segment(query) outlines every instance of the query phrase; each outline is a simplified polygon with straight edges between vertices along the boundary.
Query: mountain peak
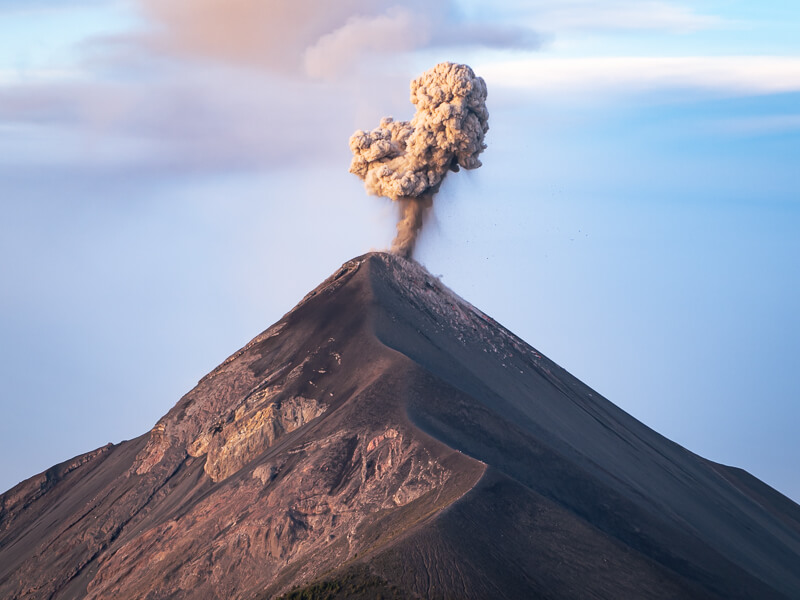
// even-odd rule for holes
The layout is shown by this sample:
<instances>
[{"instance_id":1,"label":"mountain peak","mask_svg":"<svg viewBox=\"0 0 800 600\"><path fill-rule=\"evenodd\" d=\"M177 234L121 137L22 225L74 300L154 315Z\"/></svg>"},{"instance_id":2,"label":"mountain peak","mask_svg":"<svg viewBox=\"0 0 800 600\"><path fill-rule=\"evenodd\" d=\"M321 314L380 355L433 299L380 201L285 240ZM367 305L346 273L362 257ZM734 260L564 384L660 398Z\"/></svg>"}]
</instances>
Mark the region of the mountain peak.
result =
<instances>
[{"instance_id":1,"label":"mountain peak","mask_svg":"<svg viewBox=\"0 0 800 600\"><path fill-rule=\"evenodd\" d=\"M333 392L321 393L317 381L339 370L351 338L357 338L359 347L372 344L381 348L380 334L385 319L396 321L403 308L463 328L465 314L483 315L448 289L417 262L386 252L371 252L350 260L308 294L282 319L254 338L201 380L151 431L147 446L138 456L132 468L140 476L160 464L169 450L174 450L174 461L180 461L183 453L193 457L206 457L205 471L215 482L226 478L282 436L324 413L334 401ZM287 384L295 386L292 393L286 394ZM454 322L452 317L461 317L461 323ZM358 358L359 364L368 364L366 360Z\"/></svg>"},{"instance_id":2,"label":"mountain peak","mask_svg":"<svg viewBox=\"0 0 800 600\"><path fill-rule=\"evenodd\" d=\"M307 584L307 596L320 589L338 590L339 597L582 598L589 596L622 598L787 598L800 596L800 507L744 472L706 461L648 429L454 293L417 262L374 251L348 261L278 321L211 371L144 436L78 457L23 483L0 497L0 596L14 598L269 598Z\"/></svg>"}]
</instances>

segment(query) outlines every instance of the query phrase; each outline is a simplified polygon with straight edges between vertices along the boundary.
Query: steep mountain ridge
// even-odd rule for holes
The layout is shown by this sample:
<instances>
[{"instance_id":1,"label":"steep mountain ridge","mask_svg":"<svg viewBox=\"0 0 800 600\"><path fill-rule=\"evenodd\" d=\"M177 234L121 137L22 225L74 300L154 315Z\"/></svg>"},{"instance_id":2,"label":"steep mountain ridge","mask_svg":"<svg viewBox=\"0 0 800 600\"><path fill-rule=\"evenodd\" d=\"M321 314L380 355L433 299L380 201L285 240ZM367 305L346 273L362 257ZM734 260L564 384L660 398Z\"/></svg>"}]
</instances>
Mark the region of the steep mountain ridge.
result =
<instances>
[{"instance_id":1,"label":"steep mountain ridge","mask_svg":"<svg viewBox=\"0 0 800 600\"><path fill-rule=\"evenodd\" d=\"M14 598L269 598L308 583L307 595L324 588L337 597L455 598L790 598L800 596L800 507L748 474L703 460L639 423L453 293L418 264L386 253L370 253L347 262L279 321L209 373L144 436L64 462L0 495L0 597Z\"/></svg>"},{"instance_id":2,"label":"steep mountain ridge","mask_svg":"<svg viewBox=\"0 0 800 600\"><path fill-rule=\"evenodd\" d=\"M415 269L399 268L396 261L385 263L391 274L376 279L393 287L384 291L379 307L391 306L392 298L417 298L391 315L392 327L385 318L375 327L379 338L464 393L474 414L457 431L448 423L454 407L444 405L437 417L437 404L409 405L413 420L438 439L505 472L519 482L566 507L623 542L650 555L659 542L675 554L667 562L692 578L707 579L694 565L700 555L714 561L715 569L728 568L727 562L746 566L754 576L767 581L778 578L794 582L785 591L791 596L800 584L798 550L798 506L788 501L793 523L787 525L786 518L763 511L760 502L732 488L728 469L701 458L657 434L603 398L477 310L456 310L461 322L449 324L462 336L432 335L443 315L432 316L420 307L437 305L420 297L436 293L427 285L405 285L409 292L401 296L396 284ZM401 336L397 322L412 323L421 336ZM728 585L718 589L726 597L735 597L745 583L737 582L738 590ZM655 531L645 535L641 523L651 521ZM752 531L768 533L754 545ZM754 579L753 594L767 594ZM652 541L647 535L668 535L667 539ZM506 447L498 453L498 441ZM493 431L486 423L495 420Z\"/></svg>"}]
</instances>

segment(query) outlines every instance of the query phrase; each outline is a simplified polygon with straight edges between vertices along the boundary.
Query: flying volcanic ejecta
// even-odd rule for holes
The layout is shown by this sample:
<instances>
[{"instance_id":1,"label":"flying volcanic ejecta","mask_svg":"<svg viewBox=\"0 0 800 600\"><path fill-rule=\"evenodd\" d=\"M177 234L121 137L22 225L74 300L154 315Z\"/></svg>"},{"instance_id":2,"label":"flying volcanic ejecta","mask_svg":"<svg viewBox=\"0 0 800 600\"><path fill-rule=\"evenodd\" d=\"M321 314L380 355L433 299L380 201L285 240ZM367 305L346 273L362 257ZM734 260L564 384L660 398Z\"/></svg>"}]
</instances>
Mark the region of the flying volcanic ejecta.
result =
<instances>
[{"instance_id":1,"label":"flying volcanic ejecta","mask_svg":"<svg viewBox=\"0 0 800 600\"><path fill-rule=\"evenodd\" d=\"M350 137L350 147L354 155L349 171L361 177L369 194L387 197L401 204L401 218L397 225L397 235L392 245L392 252L407 257L411 256L426 209L430 206L448 170L473 169L482 166L478 156L486 147L484 137L488 129L487 91L485 82L466 65L447 62L439 64L411 82L411 101L417 108L411 121L395 121L390 117L383 117L378 128L369 132L357 131Z\"/></svg>"}]
</instances>

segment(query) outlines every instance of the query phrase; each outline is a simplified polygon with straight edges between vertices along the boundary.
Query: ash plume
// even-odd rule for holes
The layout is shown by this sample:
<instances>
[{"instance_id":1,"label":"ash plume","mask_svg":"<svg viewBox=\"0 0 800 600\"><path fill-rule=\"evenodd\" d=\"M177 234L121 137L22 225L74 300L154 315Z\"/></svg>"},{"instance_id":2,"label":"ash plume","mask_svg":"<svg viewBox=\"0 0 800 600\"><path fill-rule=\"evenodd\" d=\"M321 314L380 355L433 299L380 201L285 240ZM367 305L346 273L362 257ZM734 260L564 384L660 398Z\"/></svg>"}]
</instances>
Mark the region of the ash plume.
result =
<instances>
[{"instance_id":1,"label":"ash plume","mask_svg":"<svg viewBox=\"0 0 800 600\"><path fill-rule=\"evenodd\" d=\"M369 193L390 198L401 206L401 217L397 225L397 235L392 245L392 252L410 258L426 212L448 171L458 172L459 168L474 169L482 166L478 156L486 147L483 140L488 129L487 92L485 81L466 65L447 62L439 64L411 82L411 101L416 107L416 113L410 121L395 121L390 117L383 117L378 128L369 132L357 131L350 137L350 148L354 155L349 171L360 177Z\"/></svg>"}]
</instances>

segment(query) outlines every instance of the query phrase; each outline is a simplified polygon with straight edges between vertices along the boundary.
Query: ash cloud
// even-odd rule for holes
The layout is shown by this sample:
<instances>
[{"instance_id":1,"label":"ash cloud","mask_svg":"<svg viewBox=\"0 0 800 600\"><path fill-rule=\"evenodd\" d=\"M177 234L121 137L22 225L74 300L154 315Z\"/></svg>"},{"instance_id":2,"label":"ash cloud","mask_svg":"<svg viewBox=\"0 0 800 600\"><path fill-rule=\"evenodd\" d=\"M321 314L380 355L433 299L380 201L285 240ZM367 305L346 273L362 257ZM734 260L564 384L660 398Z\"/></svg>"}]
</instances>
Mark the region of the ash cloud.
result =
<instances>
[{"instance_id":1,"label":"ash cloud","mask_svg":"<svg viewBox=\"0 0 800 600\"><path fill-rule=\"evenodd\" d=\"M479 155L486 148L484 137L488 129L487 90L485 82L467 65L446 62L439 64L411 82L411 101L416 107L416 113L410 121L395 121L390 117L383 117L378 128L368 132L358 130L350 137L350 148L354 154L349 171L364 180L367 191L373 195L386 197L400 204L401 216L397 226L397 235L392 245L392 251L406 257L411 256L425 214L448 172L481 167Z\"/></svg>"}]
</instances>

